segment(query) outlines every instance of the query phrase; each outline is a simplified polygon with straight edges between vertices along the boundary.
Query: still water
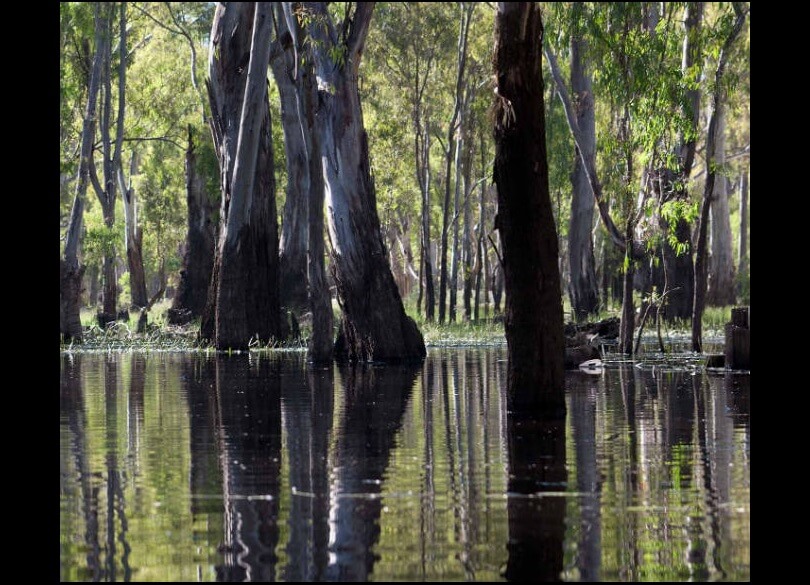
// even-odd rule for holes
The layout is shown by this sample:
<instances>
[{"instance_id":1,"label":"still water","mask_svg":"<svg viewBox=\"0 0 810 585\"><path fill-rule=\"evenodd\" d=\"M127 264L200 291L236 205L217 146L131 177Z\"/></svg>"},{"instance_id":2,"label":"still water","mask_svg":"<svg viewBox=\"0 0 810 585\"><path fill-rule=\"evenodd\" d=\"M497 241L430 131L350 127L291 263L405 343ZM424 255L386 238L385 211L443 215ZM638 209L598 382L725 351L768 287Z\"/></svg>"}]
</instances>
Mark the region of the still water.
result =
<instances>
[{"instance_id":1,"label":"still water","mask_svg":"<svg viewBox=\"0 0 810 585\"><path fill-rule=\"evenodd\" d=\"M61 355L60 446L60 572L63 580L213 581L256 580L501 580L515 578L578 580L747 580L750 576L750 378L746 375L707 375L699 371L623 366L608 368L600 375L567 373L567 419L562 423L509 420L505 408L506 349L433 349L420 367L311 368L300 353L223 356L175 353Z\"/></svg>"}]
</instances>

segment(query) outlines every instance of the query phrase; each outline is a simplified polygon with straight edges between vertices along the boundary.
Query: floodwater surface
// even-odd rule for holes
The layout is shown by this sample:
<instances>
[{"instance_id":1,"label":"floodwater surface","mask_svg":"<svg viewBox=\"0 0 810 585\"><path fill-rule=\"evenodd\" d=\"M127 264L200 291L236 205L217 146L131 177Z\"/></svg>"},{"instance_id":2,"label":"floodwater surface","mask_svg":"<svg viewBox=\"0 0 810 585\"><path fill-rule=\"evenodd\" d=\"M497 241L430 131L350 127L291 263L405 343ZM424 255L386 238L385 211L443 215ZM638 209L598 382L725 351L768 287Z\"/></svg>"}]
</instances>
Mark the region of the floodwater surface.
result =
<instances>
[{"instance_id":1,"label":"floodwater surface","mask_svg":"<svg viewBox=\"0 0 810 585\"><path fill-rule=\"evenodd\" d=\"M506 415L506 350L498 349L432 349L422 366L312 368L301 353L223 355L172 353L61 354L60 445L60 571L62 580L144 581L343 580L746 580L750 578L750 378L746 375L708 375L699 370L622 366L608 367L599 376L572 371L566 377L566 421L517 421Z\"/></svg>"}]
</instances>

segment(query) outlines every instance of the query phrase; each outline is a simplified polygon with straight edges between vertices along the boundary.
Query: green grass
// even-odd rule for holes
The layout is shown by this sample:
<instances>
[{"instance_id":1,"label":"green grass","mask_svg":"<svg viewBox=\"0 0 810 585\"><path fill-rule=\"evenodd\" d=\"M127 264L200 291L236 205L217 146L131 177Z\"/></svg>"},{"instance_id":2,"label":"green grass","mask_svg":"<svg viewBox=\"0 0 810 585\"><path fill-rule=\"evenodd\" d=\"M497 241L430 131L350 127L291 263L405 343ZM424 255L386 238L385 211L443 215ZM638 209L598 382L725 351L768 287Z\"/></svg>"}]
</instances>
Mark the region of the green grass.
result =
<instances>
[{"instance_id":1,"label":"green grass","mask_svg":"<svg viewBox=\"0 0 810 585\"><path fill-rule=\"evenodd\" d=\"M96 308L84 308L81 312L82 323L85 328L84 344L62 344L61 349L68 351L180 350L201 351L213 351L211 347L199 343L197 339L199 330L199 319L185 326L167 325L165 314L172 301L164 300L152 307L149 313L149 330L143 334L137 334L138 311L132 311L128 322L119 322L105 330L98 327L95 322ZM415 314L415 302L406 302L406 312L415 319L428 347L490 346L506 344L502 320L494 321L490 309L490 319L474 322L461 322L440 325L434 322L426 322L422 316ZM725 307L707 307L704 313L703 324L703 339L723 339L724 326L730 319L731 306ZM687 320L664 324L663 331L665 339L689 338L691 330L691 324ZM285 342L272 341L266 345L252 344L251 350L300 350L306 347L305 341ZM619 315L617 308L601 312L589 320L594 321ZM648 323L644 332L644 339L656 335L653 323ZM339 324L340 312L335 303L335 325ZM305 338L309 333L308 327L302 324L302 334ZM571 320L570 314L565 314L566 322Z\"/></svg>"}]
</instances>

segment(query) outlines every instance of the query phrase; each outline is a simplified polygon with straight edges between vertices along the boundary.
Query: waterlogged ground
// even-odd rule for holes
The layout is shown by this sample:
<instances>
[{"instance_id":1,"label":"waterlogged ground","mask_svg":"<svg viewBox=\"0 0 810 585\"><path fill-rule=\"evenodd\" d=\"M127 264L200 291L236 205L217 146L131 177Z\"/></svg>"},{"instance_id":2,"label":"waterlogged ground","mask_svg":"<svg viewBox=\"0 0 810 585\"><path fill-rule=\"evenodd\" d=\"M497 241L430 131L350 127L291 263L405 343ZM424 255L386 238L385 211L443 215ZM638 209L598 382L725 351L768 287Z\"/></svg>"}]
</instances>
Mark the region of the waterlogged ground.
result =
<instances>
[{"instance_id":1,"label":"waterlogged ground","mask_svg":"<svg viewBox=\"0 0 810 585\"><path fill-rule=\"evenodd\" d=\"M421 367L309 368L300 352L222 356L178 352L62 354L60 417L60 564L62 580L502 580L508 578L586 580L747 580L750 576L750 480L749 375L707 375L689 363L675 370L664 363L614 365L597 375L575 372L567 375L568 417L563 424L509 421L505 408L505 349L452 349L432 349Z\"/></svg>"}]
</instances>

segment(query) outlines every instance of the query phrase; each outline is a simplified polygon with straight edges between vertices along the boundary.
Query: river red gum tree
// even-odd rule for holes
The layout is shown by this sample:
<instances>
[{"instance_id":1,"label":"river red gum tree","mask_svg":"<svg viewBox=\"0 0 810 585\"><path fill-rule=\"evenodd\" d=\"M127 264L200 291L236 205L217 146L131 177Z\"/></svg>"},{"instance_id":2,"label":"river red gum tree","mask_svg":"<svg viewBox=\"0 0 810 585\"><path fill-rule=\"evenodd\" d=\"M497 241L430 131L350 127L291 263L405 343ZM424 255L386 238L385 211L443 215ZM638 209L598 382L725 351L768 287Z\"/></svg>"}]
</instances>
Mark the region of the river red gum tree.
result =
<instances>
[{"instance_id":1,"label":"river red gum tree","mask_svg":"<svg viewBox=\"0 0 810 585\"><path fill-rule=\"evenodd\" d=\"M406 314L388 262L388 255L382 237L376 206L376 193L369 162L368 138L364 127L358 88L358 69L373 9L374 2L361 2L337 27L323 2L304 2L302 6L306 29L312 40L312 51L318 90L317 108L321 142L321 155L326 201L329 239L331 245L332 271L343 313L341 343L336 349L336 358L354 361L396 361L420 359L426 354L423 338L414 321Z\"/></svg>"},{"instance_id":2,"label":"river red gum tree","mask_svg":"<svg viewBox=\"0 0 810 585\"><path fill-rule=\"evenodd\" d=\"M505 331L508 348L508 404L511 412L537 412L552 416L565 415L563 356L564 352L563 317L558 260L558 242L549 192L545 132L543 85L541 65L543 29L539 9L534 2L502 2L497 5L495 21L495 69L496 89L494 134L496 147L494 178L498 192L498 216L495 224L501 236L506 294Z\"/></svg>"},{"instance_id":3,"label":"river red gum tree","mask_svg":"<svg viewBox=\"0 0 810 585\"><path fill-rule=\"evenodd\" d=\"M213 341L218 349L246 349L251 339L263 341L281 337L281 326L278 287L278 242L270 119L267 89L267 73L270 55L272 25L271 2L252 3L222 3L217 5L212 28L208 87L212 113L211 124L221 173L222 201L219 238L206 312L203 318L202 336Z\"/></svg>"}]
</instances>

